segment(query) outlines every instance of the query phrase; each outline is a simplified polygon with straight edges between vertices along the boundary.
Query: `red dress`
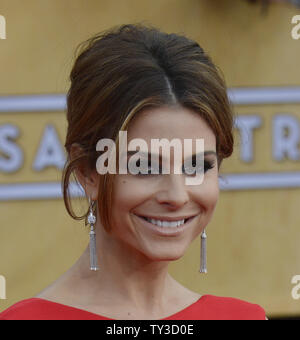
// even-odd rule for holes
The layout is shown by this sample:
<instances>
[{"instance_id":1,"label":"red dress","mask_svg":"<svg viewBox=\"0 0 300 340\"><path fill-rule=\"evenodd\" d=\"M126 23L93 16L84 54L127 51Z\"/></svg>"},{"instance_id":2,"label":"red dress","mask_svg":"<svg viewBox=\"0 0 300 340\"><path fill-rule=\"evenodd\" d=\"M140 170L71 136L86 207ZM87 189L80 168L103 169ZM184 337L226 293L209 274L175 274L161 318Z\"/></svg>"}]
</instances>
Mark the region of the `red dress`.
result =
<instances>
[{"instance_id":1,"label":"red dress","mask_svg":"<svg viewBox=\"0 0 300 340\"><path fill-rule=\"evenodd\" d=\"M211 295L204 295L194 303L182 310L168 317L160 320L265 320L265 311L258 305L234 298L224 297L219 297ZM44 299L36 298L30 298L19 302L13 305L0 314L0 320L115 320L110 318L92 313L84 310L49 301Z\"/></svg>"}]
</instances>

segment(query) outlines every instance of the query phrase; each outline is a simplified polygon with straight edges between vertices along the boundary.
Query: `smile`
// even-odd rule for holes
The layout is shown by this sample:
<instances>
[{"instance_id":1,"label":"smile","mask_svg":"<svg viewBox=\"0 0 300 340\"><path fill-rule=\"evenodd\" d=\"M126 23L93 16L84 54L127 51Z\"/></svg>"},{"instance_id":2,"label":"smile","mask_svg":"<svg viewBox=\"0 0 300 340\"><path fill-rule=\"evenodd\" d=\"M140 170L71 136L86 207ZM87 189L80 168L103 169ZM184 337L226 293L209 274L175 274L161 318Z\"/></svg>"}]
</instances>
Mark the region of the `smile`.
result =
<instances>
[{"instance_id":1,"label":"smile","mask_svg":"<svg viewBox=\"0 0 300 340\"><path fill-rule=\"evenodd\" d=\"M141 216L143 218L147 221L151 223L160 227L175 228L180 226L186 223L189 218L176 220L175 221L163 220L150 218Z\"/></svg>"},{"instance_id":2,"label":"smile","mask_svg":"<svg viewBox=\"0 0 300 340\"><path fill-rule=\"evenodd\" d=\"M186 229L190 227L191 223L197 215L195 215L188 217L182 216L174 218L161 217L161 216L155 218L152 216L144 216L136 215L145 227L151 230L155 233L161 236L177 236L183 233Z\"/></svg>"}]
</instances>

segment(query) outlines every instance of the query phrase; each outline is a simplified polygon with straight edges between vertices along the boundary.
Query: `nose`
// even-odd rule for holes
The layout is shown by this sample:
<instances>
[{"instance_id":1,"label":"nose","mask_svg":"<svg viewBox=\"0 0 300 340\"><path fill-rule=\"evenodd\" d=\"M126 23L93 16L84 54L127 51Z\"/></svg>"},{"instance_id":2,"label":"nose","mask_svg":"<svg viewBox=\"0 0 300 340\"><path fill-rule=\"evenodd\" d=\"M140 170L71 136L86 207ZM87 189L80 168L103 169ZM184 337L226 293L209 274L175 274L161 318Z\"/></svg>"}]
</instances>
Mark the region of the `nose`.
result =
<instances>
[{"instance_id":1,"label":"nose","mask_svg":"<svg viewBox=\"0 0 300 340\"><path fill-rule=\"evenodd\" d=\"M179 174L171 174L167 175L163 175L164 179L161 189L156 196L157 201L159 204L163 204L174 210L179 208L185 205L189 200L189 195L187 191L187 187L184 180L183 176Z\"/></svg>"}]
</instances>

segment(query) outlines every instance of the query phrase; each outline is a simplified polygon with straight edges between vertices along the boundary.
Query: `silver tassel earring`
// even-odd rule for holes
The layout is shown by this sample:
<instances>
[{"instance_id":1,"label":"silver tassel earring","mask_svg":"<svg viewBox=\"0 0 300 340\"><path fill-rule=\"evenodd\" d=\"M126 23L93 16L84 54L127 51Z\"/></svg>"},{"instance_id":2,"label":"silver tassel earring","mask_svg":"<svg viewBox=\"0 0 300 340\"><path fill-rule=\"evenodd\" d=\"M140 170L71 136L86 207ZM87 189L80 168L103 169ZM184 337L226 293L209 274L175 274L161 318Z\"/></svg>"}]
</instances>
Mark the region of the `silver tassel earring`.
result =
<instances>
[{"instance_id":1,"label":"silver tassel earring","mask_svg":"<svg viewBox=\"0 0 300 340\"><path fill-rule=\"evenodd\" d=\"M207 237L207 236L204 229L201 235L201 250L200 267L200 273L207 273L207 253L206 255L207 247L206 243Z\"/></svg>"},{"instance_id":2,"label":"silver tassel earring","mask_svg":"<svg viewBox=\"0 0 300 340\"><path fill-rule=\"evenodd\" d=\"M90 268L92 271L96 271L100 268L98 268L97 260L96 241L96 234L95 229L96 217L94 214L94 207L95 201L91 201L89 197L89 207L90 211L87 220L90 225L90 231L89 236L90 234L90 241L89 245L90 249Z\"/></svg>"}]
</instances>

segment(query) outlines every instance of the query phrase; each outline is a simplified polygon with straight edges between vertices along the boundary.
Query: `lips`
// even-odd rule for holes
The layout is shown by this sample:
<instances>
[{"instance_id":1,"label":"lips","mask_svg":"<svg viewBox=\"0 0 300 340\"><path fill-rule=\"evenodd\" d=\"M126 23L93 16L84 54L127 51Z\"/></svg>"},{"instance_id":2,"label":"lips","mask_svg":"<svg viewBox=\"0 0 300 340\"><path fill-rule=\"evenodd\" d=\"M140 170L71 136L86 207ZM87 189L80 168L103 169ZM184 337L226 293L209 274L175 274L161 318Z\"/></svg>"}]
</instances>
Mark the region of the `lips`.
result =
<instances>
[{"instance_id":1,"label":"lips","mask_svg":"<svg viewBox=\"0 0 300 340\"><path fill-rule=\"evenodd\" d=\"M175 228L179 227L183 225L193 218L196 215L189 216L169 217L155 217L136 215L139 217L145 220L149 223L150 223L159 227L171 228Z\"/></svg>"},{"instance_id":2,"label":"lips","mask_svg":"<svg viewBox=\"0 0 300 340\"><path fill-rule=\"evenodd\" d=\"M181 235L189 228L194 224L193 222L197 215L189 216L190 217L185 216L175 217L177 218L171 217L173 218L167 217L169 218L156 217L155 219L152 217L138 215L134 214L134 216L140 220L142 225L146 228L150 230L154 233L160 236L167 237L178 237ZM159 220L162 226L158 225ZM177 223L176 224L171 223ZM183 225L182 223L183 220Z\"/></svg>"},{"instance_id":3,"label":"lips","mask_svg":"<svg viewBox=\"0 0 300 340\"><path fill-rule=\"evenodd\" d=\"M178 221L184 219L184 220L190 218L194 217L198 214L193 214L182 216L175 217L161 216L157 216L141 215L137 215L136 213L137 216L142 217L146 217L152 219L160 220L165 221Z\"/></svg>"}]
</instances>

